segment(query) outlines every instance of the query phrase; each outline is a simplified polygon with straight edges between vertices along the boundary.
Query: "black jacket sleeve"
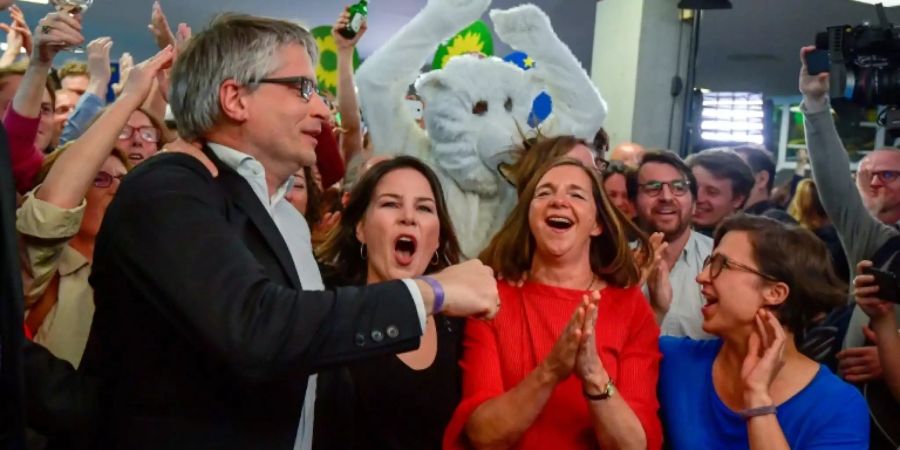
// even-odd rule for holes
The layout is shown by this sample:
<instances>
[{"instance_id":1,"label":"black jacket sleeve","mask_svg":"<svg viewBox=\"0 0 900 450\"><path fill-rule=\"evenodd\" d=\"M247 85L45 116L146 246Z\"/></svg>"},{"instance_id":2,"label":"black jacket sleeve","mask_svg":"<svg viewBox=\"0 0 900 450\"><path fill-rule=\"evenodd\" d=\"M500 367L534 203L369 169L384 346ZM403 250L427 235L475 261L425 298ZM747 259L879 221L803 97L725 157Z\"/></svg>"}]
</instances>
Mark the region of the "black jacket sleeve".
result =
<instances>
[{"instance_id":1,"label":"black jacket sleeve","mask_svg":"<svg viewBox=\"0 0 900 450\"><path fill-rule=\"evenodd\" d=\"M252 379L284 374L284 370L311 373L322 367L376 355L406 351L417 347L422 330L412 296L402 280L361 287L346 287L325 291L302 291L274 281L266 267L247 244L247 232L238 232L233 223L239 212L208 172L188 155L163 155L169 159L137 169L120 189L107 211L98 239L91 282L95 287L98 306L107 297L114 302L118 292L134 292L189 339L201 344L229 363L239 375ZM126 283L128 287L105 291L105 286Z\"/></svg>"}]
</instances>

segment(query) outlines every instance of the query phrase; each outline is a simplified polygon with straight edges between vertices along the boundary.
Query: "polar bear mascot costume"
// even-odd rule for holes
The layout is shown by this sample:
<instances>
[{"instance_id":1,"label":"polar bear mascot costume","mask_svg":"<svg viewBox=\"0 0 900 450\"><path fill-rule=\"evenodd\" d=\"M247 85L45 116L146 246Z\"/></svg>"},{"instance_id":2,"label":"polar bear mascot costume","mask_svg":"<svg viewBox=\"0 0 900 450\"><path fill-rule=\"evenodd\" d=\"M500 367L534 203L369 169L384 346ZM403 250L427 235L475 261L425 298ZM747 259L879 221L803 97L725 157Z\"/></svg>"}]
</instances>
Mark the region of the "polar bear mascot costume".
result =
<instances>
[{"instance_id":1,"label":"polar bear mascot costume","mask_svg":"<svg viewBox=\"0 0 900 450\"><path fill-rule=\"evenodd\" d=\"M475 55L462 55L451 59L444 68L420 76L420 69L439 44L482 16L491 0L429 0L424 9L365 61L356 74L362 110L376 154L386 155L410 155L421 159L434 168L442 183L450 213L465 257L475 258L502 225L516 202L516 191L499 173L499 163L510 163L515 149L521 147L524 139L537 133L527 125L533 99L545 89L553 100L553 112L539 127L543 136L573 135L591 143L606 117L606 104L575 56L553 31L548 15L534 5L526 4L507 10L491 10L490 17L499 38L515 50L524 52L536 62L534 69L527 71L495 57L481 58ZM418 127L405 102L408 86L413 82L424 103L425 131Z\"/></svg>"}]
</instances>

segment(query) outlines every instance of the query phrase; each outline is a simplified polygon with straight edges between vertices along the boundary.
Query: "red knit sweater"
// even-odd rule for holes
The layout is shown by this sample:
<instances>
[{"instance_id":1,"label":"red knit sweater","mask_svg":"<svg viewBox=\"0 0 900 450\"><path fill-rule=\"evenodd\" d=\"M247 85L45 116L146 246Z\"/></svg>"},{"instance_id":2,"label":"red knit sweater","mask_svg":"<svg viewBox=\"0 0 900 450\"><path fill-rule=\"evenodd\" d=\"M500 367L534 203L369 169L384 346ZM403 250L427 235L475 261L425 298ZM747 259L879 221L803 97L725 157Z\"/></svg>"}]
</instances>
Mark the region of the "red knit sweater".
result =
<instances>
[{"instance_id":1,"label":"red knit sweater","mask_svg":"<svg viewBox=\"0 0 900 450\"><path fill-rule=\"evenodd\" d=\"M494 321L488 322L471 319L466 325L462 365L463 377L463 397L445 433L444 449L466 448L465 425L474 410L485 401L500 395L514 387L529 374L549 353L571 316L582 301L585 291L566 289L529 282L523 288L515 288L502 281L497 284L503 308ZM645 431L649 450L661 449L663 431L657 415L658 405L656 393L660 355L658 348L659 331L647 301L639 289L608 287L601 291L596 332L598 352L605 369L615 381L619 393L638 417ZM597 446L586 400L583 396L580 381L574 374L558 385L539 415L514 448L519 449L593 449Z\"/></svg>"}]
</instances>

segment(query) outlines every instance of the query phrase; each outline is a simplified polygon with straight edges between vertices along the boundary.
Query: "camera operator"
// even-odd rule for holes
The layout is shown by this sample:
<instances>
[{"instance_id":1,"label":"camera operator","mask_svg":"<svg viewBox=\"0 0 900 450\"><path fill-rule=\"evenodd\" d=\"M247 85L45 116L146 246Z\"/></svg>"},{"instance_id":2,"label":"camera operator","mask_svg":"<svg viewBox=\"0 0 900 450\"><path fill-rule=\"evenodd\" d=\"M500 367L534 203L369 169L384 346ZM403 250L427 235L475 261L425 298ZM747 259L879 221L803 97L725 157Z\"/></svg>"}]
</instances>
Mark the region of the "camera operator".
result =
<instances>
[{"instance_id":1,"label":"camera operator","mask_svg":"<svg viewBox=\"0 0 900 450\"><path fill-rule=\"evenodd\" d=\"M857 265L857 276L854 280L855 294L857 304L871 320L869 326L864 329L867 338L876 344L878 349L878 357L883 374L882 376L896 401L900 401L900 333L898 333L898 323L893 312L894 304L883 300L879 296L879 288L873 275L866 274L865 269L872 267L872 261L864 260Z\"/></svg>"},{"instance_id":2,"label":"camera operator","mask_svg":"<svg viewBox=\"0 0 900 450\"><path fill-rule=\"evenodd\" d=\"M871 211L865 207L882 203L862 200L867 196L873 196L873 191L866 189L856 190L856 184L849 171L850 163L848 155L837 132L830 113L829 86L829 73L809 75L806 56L816 48L811 46L801 49L801 69L799 79L799 87L803 97L801 108L805 116L806 141L808 146L813 175L825 210L832 221L845 248L848 261L853 268L859 261L872 258L879 249L900 232L889 224L882 223L877 219L879 211ZM853 311L843 344L844 350L838 354L840 375L849 381L860 384L880 381L882 371L876 346L866 346L864 331L868 316L857 306ZM885 174L900 170L900 151L895 158L884 158L884 167L872 167L870 172L882 182L891 181ZM892 441L890 446L875 441L880 438L873 427L872 448L897 448L898 436L889 436L886 432L882 437ZM888 423L887 430L900 430L900 420L895 416L879 420ZM874 404L877 396L868 396L874 421L879 422ZM892 404L886 408L893 411L890 415L896 416L896 403L892 400L887 401ZM894 306L893 314L900 314L900 308ZM887 167L888 163L895 164L895 167ZM885 149L893 154L897 150Z\"/></svg>"}]
</instances>

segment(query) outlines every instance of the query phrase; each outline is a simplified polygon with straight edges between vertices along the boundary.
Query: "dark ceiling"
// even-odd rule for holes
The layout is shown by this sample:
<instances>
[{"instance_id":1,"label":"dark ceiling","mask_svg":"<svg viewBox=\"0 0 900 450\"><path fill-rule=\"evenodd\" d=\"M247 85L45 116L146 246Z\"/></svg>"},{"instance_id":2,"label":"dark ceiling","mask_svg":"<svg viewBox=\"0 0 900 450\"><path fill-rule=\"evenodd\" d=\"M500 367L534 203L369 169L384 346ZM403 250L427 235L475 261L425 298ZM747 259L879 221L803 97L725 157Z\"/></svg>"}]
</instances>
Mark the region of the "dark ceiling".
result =
<instances>
[{"instance_id":1,"label":"dark ceiling","mask_svg":"<svg viewBox=\"0 0 900 450\"><path fill-rule=\"evenodd\" d=\"M796 95L797 54L800 46L813 41L816 32L832 25L876 20L873 7L846 0L731 0L735 9L707 11L703 16L698 64L698 85L715 90L741 90L762 92L768 95ZM173 26L183 20L199 30L217 11L239 11L297 20L308 26L331 24L343 6L353 0L161 0ZM85 19L86 38L110 35L115 40L114 55L126 50L141 59L153 54L154 46L146 27L149 20L152 0L95 0L93 8L87 12ZM531 0L549 14L558 33L590 71L596 0ZM359 50L363 57L371 53L425 4L427 0L373 0L370 9L370 32L360 43ZM48 10L48 6L21 2L32 28ZM520 4L523 0L494 0L492 8L505 8ZM502 56L511 50L495 39L495 53ZM888 17L900 23L900 8L888 8ZM603 38L603 45L616 45L616 36ZM601 0L606 2L640 0ZM647 2L677 0L642 0ZM671 77L670 72L660 76Z\"/></svg>"},{"instance_id":2,"label":"dark ceiling","mask_svg":"<svg viewBox=\"0 0 900 450\"><path fill-rule=\"evenodd\" d=\"M186 22L196 30L202 28L216 12L235 11L295 20L309 27L332 24L344 6L351 4L356 0L259 0L251 1L229 0L160 0L173 28L180 22ZM86 39L102 36L111 36L115 42L114 55L128 50L137 58L148 58L156 50L147 28L153 0L94 0L94 4L84 18ZM549 14L557 31L589 71L592 52L595 0L530 0ZM426 4L426 0L372 0L369 9L369 32L360 42L358 49L362 57L369 55ZM51 9L47 5L19 2L32 28ZM491 7L503 9L523 3L519 0L494 0ZM494 36L495 54L501 57L512 51L500 42ZM491 26L486 13L483 20ZM5 13L0 20L8 20Z\"/></svg>"},{"instance_id":3,"label":"dark ceiling","mask_svg":"<svg viewBox=\"0 0 900 450\"><path fill-rule=\"evenodd\" d=\"M762 92L768 96L785 95L798 95L799 48L814 43L816 33L824 31L829 26L848 24L856 25L866 21L878 23L874 6L846 0L731 0L734 8L730 10L709 10L702 15L697 78L697 85L716 91L743 91ZM900 25L900 8L886 8L888 19Z\"/></svg>"}]
</instances>

